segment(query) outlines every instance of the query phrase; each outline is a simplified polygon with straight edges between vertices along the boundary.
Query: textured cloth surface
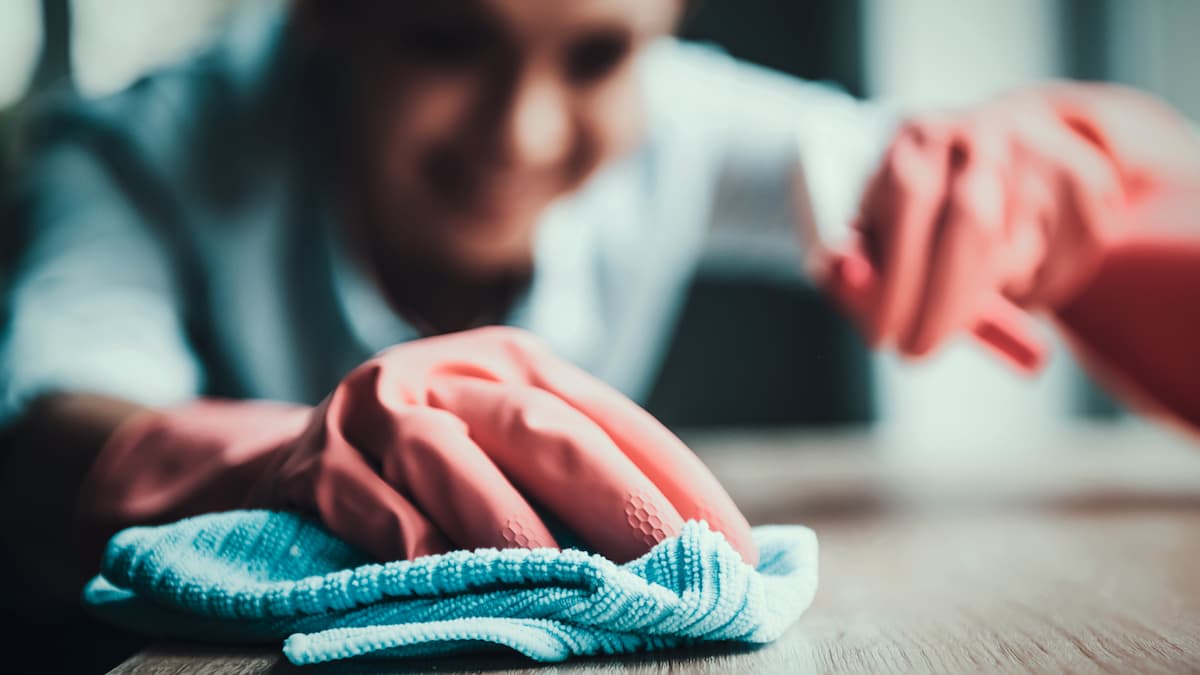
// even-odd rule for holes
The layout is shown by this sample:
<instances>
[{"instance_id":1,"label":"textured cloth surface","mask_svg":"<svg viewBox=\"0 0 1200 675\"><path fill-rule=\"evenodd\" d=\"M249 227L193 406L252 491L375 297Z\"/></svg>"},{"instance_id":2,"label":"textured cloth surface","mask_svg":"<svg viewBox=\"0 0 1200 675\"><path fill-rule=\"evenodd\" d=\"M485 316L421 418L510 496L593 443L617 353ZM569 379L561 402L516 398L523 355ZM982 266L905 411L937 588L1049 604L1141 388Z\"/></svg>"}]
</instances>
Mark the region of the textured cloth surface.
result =
<instances>
[{"instance_id":1,"label":"textured cloth surface","mask_svg":"<svg viewBox=\"0 0 1200 675\"><path fill-rule=\"evenodd\" d=\"M265 511L231 511L187 519L167 526L129 528L110 540L101 572L84 590L84 603L102 618L149 635L227 641L267 641L285 638L283 652L296 665L369 655L391 657L434 654L506 646L539 661L559 661L574 655L650 650L709 640L763 643L776 639L811 603L817 584L817 543L813 531L799 526L758 527L753 534L762 554L757 570L744 563L723 537L701 523L687 522L681 535L664 541L640 559L621 565L579 550L481 549L382 564L374 563L314 522L293 514Z\"/></svg>"}]
</instances>

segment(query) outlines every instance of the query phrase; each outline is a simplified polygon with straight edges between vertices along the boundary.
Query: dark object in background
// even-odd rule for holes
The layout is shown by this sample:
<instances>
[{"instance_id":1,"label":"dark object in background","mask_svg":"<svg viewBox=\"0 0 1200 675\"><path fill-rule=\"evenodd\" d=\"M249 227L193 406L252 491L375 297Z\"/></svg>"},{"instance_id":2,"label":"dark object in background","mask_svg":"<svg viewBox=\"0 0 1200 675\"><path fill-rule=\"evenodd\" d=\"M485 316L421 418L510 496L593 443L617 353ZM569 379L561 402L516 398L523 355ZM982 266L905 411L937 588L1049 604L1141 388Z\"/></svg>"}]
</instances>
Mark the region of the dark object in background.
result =
<instances>
[{"instance_id":1,"label":"dark object in background","mask_svg":"<svg viewBox=\"0 0 1200 675\"><path fill-rule=\"evenodd\" d=\"M694 283L657 382L647 402L647 408L669 427L848 425L868 422L875 417L870 354L855 330L815 289L798 281L701 277Z\"/></svg>"},{"instance_id":2,"label":"dark object in background","mask_svg":"<svg viewBox=\"0 0 1200 675\"><path fill-rule=\"evenodd\" d=\"M757 63L804 79L835 83L854 96L863 97L865 76L862 33L862 8L859 0L701 0L683 24L681 34L683 38L718 44L735 57Z\"/></svg>"},{"instance_id":3,"label":"dark object in background","mask_svg":"<svg viewBox=\"0 0 1200 675\"><path fill-rule=\"evenodd\" d=\"M1064 76L1086 80L1109 80L1115 74L1117 58L1113 48L1112 0L1060 0L1058 7L1058 23L1062 31L1059 56L1063 65Z\"/></svg>"},{"instance_id":4,"label":"dark object in background","mask_svg":"<svg viewBox=\"0 0 1200 675\"><path fill-rule=\"evenodd\" d=\"M1111 80L1117 71L1118 56L1115 52L1114 26L1111 20L1113 0L1060 0L1058 22L1061 28L1060 53L1065 76L1077 79L1099 81ZM1106 392L1085 372L1080 370L1075 383L1077 394L1072 411L1084 417L1096 419L1114 419L1126 415L1125 407Z\"/></svg>"},{"instance_id":5,"label":"dark object in background","mask_svg":"<svg viewBox=\"0 0 1200 675\"><path fill-rule=\"evenodd\" d=\"M16 206L10 200L8 187L15 176L19 175L17 134L23 109L33 97L53 87L65 87L73 90L71 67L71 35L72 21L70 0L40 0L42 34L41 48L28 89L20 100L8 108L0 108L0 303L2 303L7 274L14 264L14 258L21 245L20 234L17 230L18 217L15 213ZM4 327L0 324L0 337Z\"/></svg>"},{"instance_id":6,"label":"dark object in background","mask_svg":"<svg viewBox=\"0 0 1200 675\"><path fill-rule=\"evenodd\" d=\"M30 86L31 93L36 92L72 79L71 65L72 53L72 16L70 0L41 0L41 14L43 35L42 46Z\"/></svg>"}]
</instances>

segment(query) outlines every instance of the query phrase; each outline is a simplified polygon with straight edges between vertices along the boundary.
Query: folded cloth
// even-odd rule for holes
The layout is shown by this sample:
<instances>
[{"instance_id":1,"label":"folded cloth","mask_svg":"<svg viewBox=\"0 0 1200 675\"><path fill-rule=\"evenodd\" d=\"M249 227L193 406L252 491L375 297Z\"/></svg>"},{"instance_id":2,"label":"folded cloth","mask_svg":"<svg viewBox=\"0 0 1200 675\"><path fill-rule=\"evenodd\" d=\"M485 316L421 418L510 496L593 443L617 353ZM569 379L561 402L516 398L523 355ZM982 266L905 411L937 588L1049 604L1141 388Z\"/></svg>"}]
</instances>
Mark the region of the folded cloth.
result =
<instances>
[{"instance_id":1,"label":"folded cloth","mask_svg":"<svg viewBox=\"0 0 1200 675\"><path fill-rule=\"evenodd\" d=\"M687 522L680 535L661 542L645 555L624 565L575 549L478 549L378 565L304 516L272 511L235 511L203 515L163 526L129 528L111 538L100 573L84 590L84 604L103 619L152 636L228 641L284 640L283 652L297 665L370 655L392 657L438 654L505 646L540 661L562 661L570 656L658 649L703 641L772 642L810 606L817 584L817 547L815 533L801 526L766 526L753 530L761 559L756 569L746 564L725 539L702 522Z\"/></svg>"}]
</instances>

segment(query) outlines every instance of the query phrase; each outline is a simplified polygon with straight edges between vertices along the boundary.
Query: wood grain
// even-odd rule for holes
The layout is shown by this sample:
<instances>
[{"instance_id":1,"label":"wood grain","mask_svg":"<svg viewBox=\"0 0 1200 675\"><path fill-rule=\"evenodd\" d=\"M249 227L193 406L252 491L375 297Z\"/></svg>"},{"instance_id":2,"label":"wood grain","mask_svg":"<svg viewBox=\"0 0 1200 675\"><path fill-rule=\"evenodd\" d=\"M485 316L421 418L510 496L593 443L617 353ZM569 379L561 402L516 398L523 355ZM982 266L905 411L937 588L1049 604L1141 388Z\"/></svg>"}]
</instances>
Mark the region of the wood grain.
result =
<instances>
[{"instance_id":1,"label":"wood grain","mask_svg":"<svg viewBox=\"0 0 1200 675\"><path fill-rule=\"evenodd\" d=\"M821 544L821 584L814 606L781 640L760 649L715 646L657 654L588 659L537 668L519 657L493 654L451 659L344 664L294 669L272 649L243 651L192 645L158 645L121 664L116 673L407 673L414 672L771 673L944 673L989 672L1165 673L1200 672L1200 452L1192 444L1140 432L1073 430L1034 450L960 463L943 456L917 461L869 435L803 436L740 434L691 439L755 522L804 522L817 530Z\"/></svg>"}]
</instances>

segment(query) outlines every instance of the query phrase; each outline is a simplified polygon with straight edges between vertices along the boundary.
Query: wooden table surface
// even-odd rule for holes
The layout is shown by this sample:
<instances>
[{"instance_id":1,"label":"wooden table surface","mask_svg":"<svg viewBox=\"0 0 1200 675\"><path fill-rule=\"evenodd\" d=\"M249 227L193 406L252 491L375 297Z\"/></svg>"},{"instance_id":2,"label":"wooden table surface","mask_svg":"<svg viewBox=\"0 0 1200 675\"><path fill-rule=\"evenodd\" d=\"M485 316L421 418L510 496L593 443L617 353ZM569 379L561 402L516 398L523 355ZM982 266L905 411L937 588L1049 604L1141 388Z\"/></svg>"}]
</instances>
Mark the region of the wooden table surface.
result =
<instances>
[{"instance_id":1,"label":"wooden table surface","mask_svg":"<svg viewBox=\"0 0 1200 675\"><path fill-rule=\"evenodd\" d=\"M820 587L811 610L776 643L755 649L719 646L615 658L593 658L540 667L513 654L293 668L275 649L243 649L185 644L157 644L121 664L116 673L367 673L458 672L753 673L1200 672L1200 443L1142 429L1069 429L1037 440L1003 447L974 443L937 450L908 446L877 434L812 435L741 433L688 437L754 522L800 522L815 528L820 540Z\"/></svg>"}]
</instances>

